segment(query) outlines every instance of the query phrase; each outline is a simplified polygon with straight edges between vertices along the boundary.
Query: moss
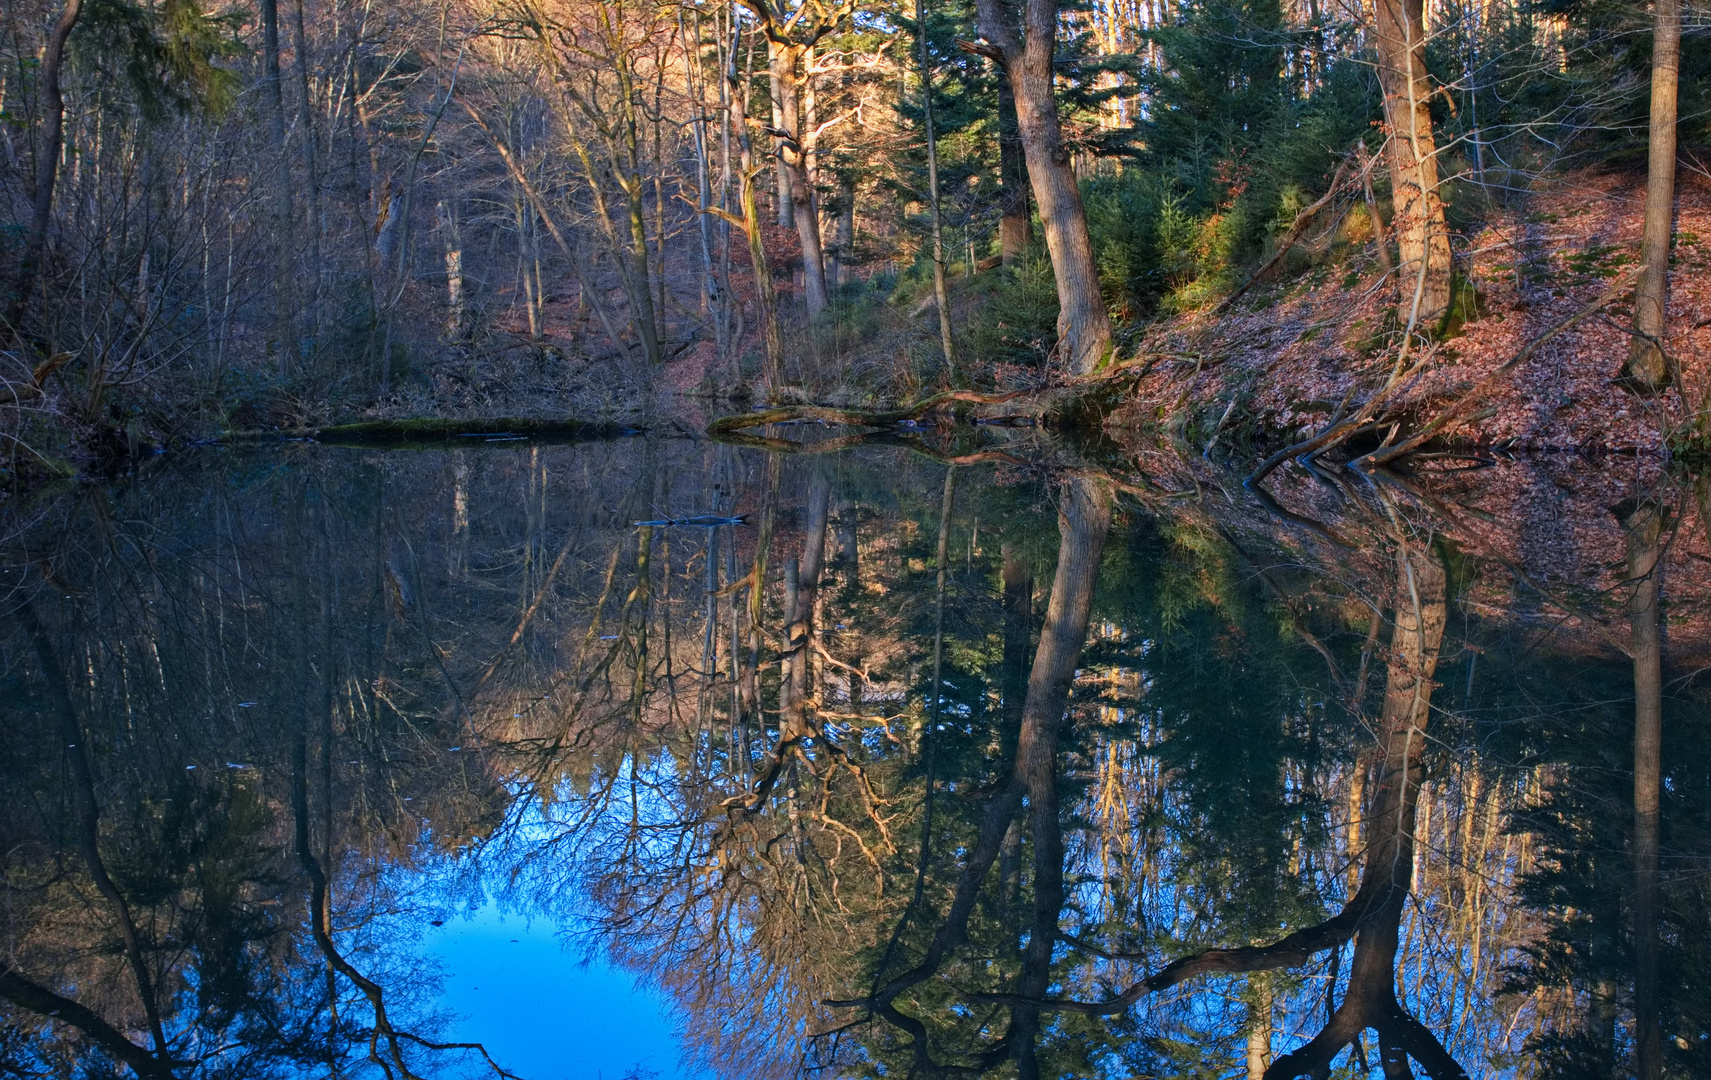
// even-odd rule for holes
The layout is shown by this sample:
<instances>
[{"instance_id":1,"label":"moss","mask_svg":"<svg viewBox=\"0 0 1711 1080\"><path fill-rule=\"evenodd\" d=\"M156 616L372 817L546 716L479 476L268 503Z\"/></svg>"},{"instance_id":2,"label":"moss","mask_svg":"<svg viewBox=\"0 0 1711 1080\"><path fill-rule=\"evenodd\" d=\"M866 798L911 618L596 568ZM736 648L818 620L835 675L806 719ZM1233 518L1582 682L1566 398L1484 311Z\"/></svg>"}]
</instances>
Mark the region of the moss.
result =
<instances>
[{"instance_id":1,"label":"moss","mask_svg":"<svg viewBox=\"0 0 1711 1080\"><path fill-rule=\"evenodd\" d=\"M612 424L569 419L552 420L519 418L459 419L452 417L368 421L321 428L314 434L317 441L338 445L482 445L492 442L525 439L540 442L569 442L637 433L635 429Z\"/></svg>"},{"instance_id":2,"label":"moss","mask_svg":"<svg viewBox=\"0 0 1711 1080\"><path fill-rule=\"evenodd\" d=\"M1478 320L1486 314L1486 302L1471 279L1457 271L1452 278L1450 305L1438 327L1436 336L1440 340L1450 340L1462 335L1466 323Z\"/></svg>"}]
</instances>

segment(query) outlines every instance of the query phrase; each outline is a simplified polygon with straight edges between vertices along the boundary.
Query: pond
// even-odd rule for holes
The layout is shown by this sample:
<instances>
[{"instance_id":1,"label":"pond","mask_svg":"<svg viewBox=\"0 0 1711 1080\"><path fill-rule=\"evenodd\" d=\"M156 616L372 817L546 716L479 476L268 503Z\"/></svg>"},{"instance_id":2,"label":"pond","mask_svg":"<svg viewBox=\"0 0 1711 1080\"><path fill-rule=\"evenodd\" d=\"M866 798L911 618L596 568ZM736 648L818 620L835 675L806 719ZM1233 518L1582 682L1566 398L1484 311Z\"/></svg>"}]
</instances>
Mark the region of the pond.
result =
<instances>
[{"instance_id":1,"label":"pond","mask_svg":"<svg viewBox=\"0 0 1711 1080\"><path fill-rule=\"evenodd\" d=\"M1166 444L1069 444L1030 430L940 431L813 445L823 429L788 426L742 445L642 436L555 444L518 437L401 449L297 443L188 452L119 483L47 495L9 510L0 557L0 838L5 854L6 956L0 978L0 1059L18 1076L931 1077L1611 1076L1656 1039L1669 1076L1711 1075L1711 649L1705 483L1646 460L1431 460L1406 477L1292 463L1250 492L1236 470Z\"/></svg>"}]
</instances>

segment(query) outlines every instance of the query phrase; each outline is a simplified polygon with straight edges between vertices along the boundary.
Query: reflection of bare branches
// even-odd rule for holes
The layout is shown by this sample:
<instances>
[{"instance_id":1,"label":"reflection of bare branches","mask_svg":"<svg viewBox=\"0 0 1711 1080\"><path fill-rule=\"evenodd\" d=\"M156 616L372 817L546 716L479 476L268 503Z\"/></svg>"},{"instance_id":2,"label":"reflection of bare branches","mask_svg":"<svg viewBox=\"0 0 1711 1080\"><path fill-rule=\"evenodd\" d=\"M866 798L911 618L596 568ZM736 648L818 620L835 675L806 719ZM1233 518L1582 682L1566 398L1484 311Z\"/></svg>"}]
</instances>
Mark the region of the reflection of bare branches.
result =
<instances>
[{"instance_id":1,"label":"reflection of bare branches","mask_svg":"<svg viewBox=\"0 0 1711 1080\"><path fill-rule=\"evenodd\" d=\"M502 1080L519 1080L496 1064L481 1043L440 1043L395 1028L388 1016L383 988L356 969L338 949L332 937L330 890L326 875L311 848L307 788L307 739L301 731L293 738L292 797L295 851L300 865L311 883L308 909L312 938L331 968L354 984L369 1002L374 1018L369 1037L369 1058L391 1079L395 1072L405 1080L421 1080L404 1059L402 1044L408 1042L433 1050L476 1050ZM379 1051L382 1038L386 1044L385 1056Z\"/></svg>"}]
</instances>

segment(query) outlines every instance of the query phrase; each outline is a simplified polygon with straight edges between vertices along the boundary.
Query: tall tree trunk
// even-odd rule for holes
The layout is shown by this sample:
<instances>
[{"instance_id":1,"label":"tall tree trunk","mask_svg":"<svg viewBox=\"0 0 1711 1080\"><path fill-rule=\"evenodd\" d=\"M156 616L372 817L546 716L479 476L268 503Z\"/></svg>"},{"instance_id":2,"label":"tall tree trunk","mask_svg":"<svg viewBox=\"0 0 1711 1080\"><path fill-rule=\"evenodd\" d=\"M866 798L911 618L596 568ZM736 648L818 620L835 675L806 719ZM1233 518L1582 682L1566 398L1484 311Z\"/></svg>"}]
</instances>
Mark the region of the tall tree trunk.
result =
<instances>
[{"instance_id":1,"label":"tall tree trunk","mask_svg":"<svg viewBox=\"0 0 1711 1080\"><path fill-rule=\"evenodd\" d=\"M1671 377L1667 356L1662 347L1667 334L1667 304L1676 165L1676 132L1681 23L1680 0L1654 0L1654 27L1647 184L1641 253L1644 269L1635 287L1634 316L1635 338L1621 375L1635 388L1651 392L1665 385Z\"/></svg>"},{"instance_id":2,"label":"tall tree trunk","mask_svg":"<svg viewBox=\"0 0 1711 1080\"><path fill-rule=\"evenodd\" d=\"M1008 79L1001 74L998 84L998 113L1000 158L999 233L1001 261L1004 267L1014 267L1022 259L1031 240L1027 167L1021 143L1014 94Z\"/></svg>"},{"instance_id":3,"label":"tall tree trunk","mask_svg":"<svg viewBox=\"0 0 1711 1080\"><path fill-rule=\"evenodd\" d=\"M447 308L444 327L445 335L449 340L456 341L463 335L464 287L461 234L454 205L448 200L442 199L436 205L436 214L441 231L447 280ZM531 336L535 336L536 323L535 312L530 310Z\"/></svg>"},{"instance_id":4,"label":"tall tree trunk","mask_svg":"<svg viewBox=\"0 0 1711 1080\"><path fill-rule=\"evenodd\" d=\"M1391 130L1388 153L1394 204L1393 220L1402 266L1400 315L1407 326L1436 329L1450 306L1452 280L1452 259L1439 182L1439 173L1429 105L1433 94L1424 59L1425 32L1422 0L1375 0L1375 39L1386 120Z\"/></svg>"},{"instance_id":5,"label":"tall tree trunk","mask_svg":"<svg viewBox=\"0 0 1711 1080\"><path fill-rule=\"evenodd\" d=\"M18 336L45 252L63 137L64 106L61 82L64 55L67 42L82 13L83 0L68 0L43 50L38 79L43 108L42 129L36 149L34 198L30 230L27 236L7 320L12 336Z\"/></svg>"},{"instance_id":6,"label":"tall tree trunk","mask_svg":"<svg viewBox=\"0 0 1711 1080\"><path fill-rule=\"evenodd\" d=\"M829 303L818 217L814 204L814 190L808 175L808 138L804 131L801 96L803 75L797 73L808 47L800 44L769 41L769 61L775 96L775 113L778 117L779 161L787 178L788 196L794 208L790 217L800 240L804 277L804 296L809 317L813 318L825 310Z\"/></svg>"},{"instance_id":7,"label":"tall tree trunk","mask_svg":"<svg viewBox=\"0 0 1711 1080\"><path fill-rule=\"evenodd\" d=\"M932 104L932 82L924 1L916 0L915 9L928 171L928 191L930 208L934 290L939 324L942 352L948 381L954 386L958 381L949 306L940 193L938 179L937 149Z\"/></svg>"},{"instance_id":8,"label":"tall tree trunk","mask_svg":"<svg viewBox=\"0 0 1711 1080\"><path fill-rule=\"evenodd\" d=\"M309 70L310 62L305 25L303 0L293 0L293 32L300 97L298 114L303 148L307 200L306 215L306 237L308 245L308 262L312 271L307 300L307 310L311 348L317 343L321 322L320 299L322 268L320 241L321 226L320 195L320 179L314 105Z\"/></svg>"},{"instance_id":9,"label":"tall tree trunk","mask_svg":"<svg viewBox=\"0 0 1711 1080\"><path fill-rule=\"evenodd\" d=\"M1069 150L1065 147L1055 99L1053 61L1058 10L1057 0L1025 0L1020 36L1001 0L977 0L979 33L993 48L986 54L1002 61L1015 98L1020 139L1055 276L1060 307L1057 326L1058 350L1070 372L1080 375L1090 374L1105 360L1111 345L1111 326L1101 290L1085 214Z\"/></svg>"},{"instance_id":10,"label":"tall tree trunk","mask_svg":"<svg viewBox=\"0 0 1711 1080\"><path fill-rule=\"evenodd\" d=\"M264 69L264 91L269 123L269 148L273 161L273 185L272 198L275 235L275 323L273 336L280 374L289 374L295 365L296 335L293 326L293 214L282 85L277 0L261 0L260 9L263 33ZM389 369L391 358L383 355L382 362Z\"/></svg>"},{"instance_id":11,"label":"tall tree trunk","mask_svg":"<svg viewBox=\"0 0 1711 1080\"><path fill-rule=\"evenodd\" d=\"M1661 766L1661 635L1658 570L1663 519L1658 507L1648 501L1616 508L1627 535L1627 575L1633 590L1629 600L1635 704L1634 737L1634 835L1632 851L1634 874L1633 923L1634 973L1634 1069L1637 1080L1657 1080L1661 1075L1661 1036L1659 1024L1659 841Z\"/></svg>"},{"instance_id":12,"label":"tall tree trunk","mask_svg":"<svg viewBox=\"0 0 1711 1080\"><path fill-rule=\"evenodd\" d=\"M781 156L775 160L775 205L776 223L784 229L794 226L794 203L791 187L793 174ZM776 59L769 47L769 79L772 125L775 130L787 129L782 104L783 91L775 67Z\"/></svg>"},{"instance_id":13,"label":"tall tree trunk","mask_svg":"<svg viewBox=\"0 0 1711 1080\"><path fill-rule=\"evenodd\" d=\"M852 177L842 174L839 178L839 192L836 208L836 226L828 260L828 283L833 286L841 286L851 280L850 265L854 236L856 185Z\"/></svg>"},{"instance_id":14,"label":"tall tree trunk","mask_svg":"<svg viewBox=\"0 0 1711 1080\"><path fill-rule=\"evenodd\" d=\"M777 393L782 384L782 337L778 321L776 298L769 261L765 252L756 180L760 168L755 158L748 117L751 104L748 88L752 83L754 48L751 41L746 74L740 81L735 65L736 41L732 49L732 66L727 73L735 106L732 126L736 128L739 147L739 197L742 227L748 240L758 306L763 326L766 354L764 377L769 398Z\"/></svg>"}]
</instances>

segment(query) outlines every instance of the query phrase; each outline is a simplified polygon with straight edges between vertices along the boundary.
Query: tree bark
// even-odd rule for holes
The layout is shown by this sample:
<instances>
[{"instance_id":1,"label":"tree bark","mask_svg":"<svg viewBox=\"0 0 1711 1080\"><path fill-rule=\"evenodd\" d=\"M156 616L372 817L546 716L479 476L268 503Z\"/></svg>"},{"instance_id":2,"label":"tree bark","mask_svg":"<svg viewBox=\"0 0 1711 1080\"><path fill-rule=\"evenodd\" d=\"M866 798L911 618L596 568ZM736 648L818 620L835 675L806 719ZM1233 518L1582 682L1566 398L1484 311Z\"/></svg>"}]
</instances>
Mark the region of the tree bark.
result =
<instances>
[{"instance_id":1,"label":"tree bark","mask_svg":"<svg viewBox=\"0 0 1711 1080\"><path fill-rule=\"evenodd\" d=\"M825 310L829 303L818 217L814 204L814 189L808 177L808 135L804 132L801 90L805 74L798 71L810 45L769 39L769 63L775 95L775 115L780 118L775 134L779 141L778 158L786 180L789 200L793 207L791 218L800 242L804 274L804 297L809 317L813 318Z\"/></svg>"},{"instance_id":2,"label":"tree bark","mask_svg":"<svg viewBox=\"0 0 1711 1080\"><path fill-rule=\"evenodd\" d=\"M1014 94L1008 79L1001 74L998 84L998 113L1001 187L999 199L1000 218L999 229L1001 264L1005 267L1013 267L1021 261L1031 240L1027 167L1021 143Z\"/></svg>"},{"instance_id":3,"label":"tree bark","mask_svg":"<svg viewBox=\"0 0 1711 1080\"><path fill-rule=\"evenodd\" d=\"M275 233L275 323L273 336L280 374L290 374L296 344L293 323L293 214L282 85L277 0L261 0L260 7L263 35L264 69L263 87L268 114L269 151L273 159L273 190L271 194ZM390 356L382 356L383 372L390 371Z\"/></svg>"},{"instance_id":4,"label":"tree bark","mask_svg":"<svg viewBox=\"0 0 1711 1080\"><path fill-rule=\"evenodd\" d=\"M1661 1051L1659 975L1659 845L1661 765L1661 633L1658 570L1663 517L1655 503L1643 502L1616 508L1619 519L1627 531L1627 575L1633 590L1629 601L1635 705L1634 736L1633 940L1634 960L1634 1067L1637 1080L1657 1080L1661 1075Z\"/></svg>"},{"instance_id":5,"label":"tree bark","mask_svg":"<svg viewBox=\"0 0 1711 1080\"><path fill-rule=\"evenodd\" d=\"M1647 184L1640 260L1644 268L1635 288L1634 325L1636 333L1621 376L1637 389L1653 392L1668 383L1671 376L1668 358L1663 346L1667 333L1667 306L1676 165L1676 132L1681 23L1680 0L1654 0L1654 27Z\"/></svg>"},{"instance_id":6,"label":"tree bark","mask_svg":"<svg viewBox=\"0 0 1711 1080\"><path fill-rule=\"evenodd\" d=\"M934 292L940 332L942 354L948 381L954 385L958 382L949 304L937 159L937 151L932 102L932 79L923 0L915 0L915 10L928 172L928 189L931 225Z\"/></svg>"},{"instance_id":7,"label":"tree bark","mask_svg":"<svg viewBox=\"0 0 1711 1080\"><path fill-rule=\"evenodd\" d=\"M1433 94L1424 59L1425 32L1422 0L1375 0L1375 40L1386 121L1390 129L1388 152L1393 194L1393 218L1402 268L1400 314L1406 326L1436 328L1448 310L1451 301L1452 259L1446 223L1429 105Z\"/></svg>"},{"instance_id":8,"label":"tree bark","mask_svg":"<svg viewBox=\"0 0 1711 1080\"><path fill-rule=\"evenodd\" d=\"M63 139L64 106L61 79L66 44L81 15L84 0L68 0L43 50L38 82L43 101L43 126L37 149L35 168L35 187L30 230L26 240L7 320L13 337L17 337L45 255Z\"/></svg>"},{"instance_id":9,"label":"tree bark","mask_svg":"<svg viewBox=\"0 0 1711 1080\"><path fill-rule=\"evenodd\" d=\"M1055 276L1060 308L1058 319L1058 350L1070 372L1079 376L1093 373L1108 356L1111 342L1111 326L1101 290L1085 213L1068 148L1064 144L1054 91L1053 60L1058 10L1057 0L1024 0L1020 33L1000 0L977 0L979 34L991 45L990 54L1002 62L1015 98L1020 139Z\"/></svg>"}]
</instances>

